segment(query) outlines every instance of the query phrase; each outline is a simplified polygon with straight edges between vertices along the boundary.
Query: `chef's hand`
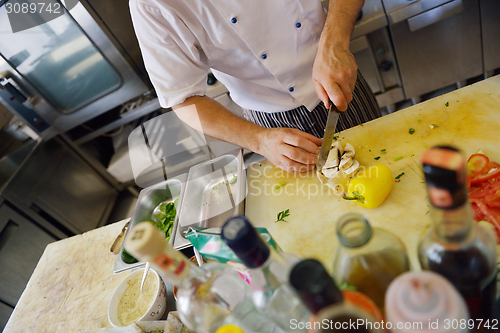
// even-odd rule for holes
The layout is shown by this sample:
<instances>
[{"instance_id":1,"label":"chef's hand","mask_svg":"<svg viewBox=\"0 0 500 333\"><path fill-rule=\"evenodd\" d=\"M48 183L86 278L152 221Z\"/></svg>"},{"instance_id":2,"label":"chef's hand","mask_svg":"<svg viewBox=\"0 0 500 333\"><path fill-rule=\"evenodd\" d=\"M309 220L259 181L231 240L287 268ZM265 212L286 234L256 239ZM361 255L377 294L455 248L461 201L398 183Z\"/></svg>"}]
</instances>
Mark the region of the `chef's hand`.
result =
<instances>
[{"instance_id":1,"label":"chef's hand","mask_svg":"<svg viewBox=\"0 0 500 333\"><path fill-rule=\"evenodd\" d=\"M331 43L326 42L320 44L313 66L313 82L318 96L328 109L329 105L328 99L330 99L337 108L341 111L345 111L349 102L352 100L352 95L357 77L357 65L354 57L347 47L336 45L331 45Z\"/></svg>"},{"instance_id":2,"label":"chef's hand","mask_svg":"<svg viewBox=\"0 0 500 333\"><path fill-rule=\"evenodd\" d=\"M319 154L322 141L314 136L297 129L281 128L270 128L263 131L260 141L259 153L263 155L274 165L290 173L299 173L308 171L314 168L317 162L317 155Z\"/></svg>"}]
</instances>

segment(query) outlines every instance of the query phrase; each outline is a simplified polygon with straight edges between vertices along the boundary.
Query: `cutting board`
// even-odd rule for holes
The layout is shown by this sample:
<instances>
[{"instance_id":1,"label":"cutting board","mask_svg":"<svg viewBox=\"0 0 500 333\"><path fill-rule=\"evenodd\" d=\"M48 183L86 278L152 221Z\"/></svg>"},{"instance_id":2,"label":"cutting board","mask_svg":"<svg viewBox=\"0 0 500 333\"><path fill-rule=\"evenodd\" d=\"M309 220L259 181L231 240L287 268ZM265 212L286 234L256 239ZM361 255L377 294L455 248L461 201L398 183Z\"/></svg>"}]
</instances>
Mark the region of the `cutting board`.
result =
<instances>
[{"instance_id":1,"label":"cutting board","mask_svg":"<svg viewBox=\"0 0 500 333\"><path fill-rule=\"evenodd\" d=\"M326 186L321 185L314 172L294 175L287 173L265 161L251 165L247 171L248 194L246 204L246 215L255 226L267 228L285 252L297 253L306 259L312 257L320 260L331 272L333 265L334 253L338 244L336 233L336 224L339 217L346 212L357 212L364 215L370 222L372 226L387 229L397 235L405 245L409 255L412 269L420 269L417 258L417 246L421 235L430 223L428 202L420 158L426 148L441 144L452 145L460 149L468 156L481 149L492 160L500 162L500 75L491 78L393 113L365 124L340 132L338 136L342 144L351 143L356 151L355 158L365 167L378 164L385 164L391 169L393 177L405 172L382 205L374 209L365 209L352 202L344 200ZM284 219L288 222L276 222L278 212L290 209L290 216ZM275 185L283 182L284 186L276 189ZM409 133L410 127L415 130L414 134ZM386 149L386 154L382 154L381 149Z\"/></svg>"}]
</instances>

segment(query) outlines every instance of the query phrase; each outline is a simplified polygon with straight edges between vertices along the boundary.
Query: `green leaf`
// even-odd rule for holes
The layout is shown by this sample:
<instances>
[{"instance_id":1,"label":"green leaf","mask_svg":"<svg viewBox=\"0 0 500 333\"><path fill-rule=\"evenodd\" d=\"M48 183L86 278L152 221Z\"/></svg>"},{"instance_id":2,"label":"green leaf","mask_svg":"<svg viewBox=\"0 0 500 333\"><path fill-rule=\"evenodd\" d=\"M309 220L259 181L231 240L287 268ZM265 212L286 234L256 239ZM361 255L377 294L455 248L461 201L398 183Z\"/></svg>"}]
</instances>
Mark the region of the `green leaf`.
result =
<instances>
[{"instance_id":1,"label":"green leaf","mask_svg":"<svg viewBox=\"0 0 500 333\"><path fill-rule=\"evenodd\" d=\"M395 177L395 179L399 179L406 173L403 172L401 173Z\"/></svg>"},{"instance_id":2,"label":"green leaf","mask_svg":"<svg viewBox=\"0 0 500 333\"><path fill-rule=\"evenodd\" d=\"M414 128L410 128L409 130L409 134L412 135L415 133L415 129Z\"/></svg>"},{"instance_id":3,"label":"green leaf","mask_svg":"<svg viewBox=\"0 0 500 333\"><path fill-rule=\"evenodd\" d=\"M284 218L289 216L290 215L289 213L289 209L286 209L286 210L279 212L277 216L277 221L276 219L275 223L278 222L287 222Z\"/></svg>"},{"instance_id":4,"label":"green leaf","mask_svg":"<svg viewBox=\"0 0 500 333\"><path fill-rule=\"evenodd\" d=\"M404 158L405 157L400 156L402 157L398 157L394 158L394 161L398 161Z\"/></svg>"},{"instance_id":5,"label":"green leaf","mask_svg":"<svg viewBox=\"0 0 500 333\"><path fill-rule=\"evenodd\" d=\"M159 222L164 220L166 218L166 214L162 212L159 212L154 215L155 219Z\"/></svg>"},{"instance_id":6,"label":"green leaf","mask_svg":"<svg viewBox=\"0 0 500 333\"><path fill-rule=\"evenodd\" d=\"M380 156L378 156L373 159L378 160L380 159Z\"/></svg>"}]
</instances>

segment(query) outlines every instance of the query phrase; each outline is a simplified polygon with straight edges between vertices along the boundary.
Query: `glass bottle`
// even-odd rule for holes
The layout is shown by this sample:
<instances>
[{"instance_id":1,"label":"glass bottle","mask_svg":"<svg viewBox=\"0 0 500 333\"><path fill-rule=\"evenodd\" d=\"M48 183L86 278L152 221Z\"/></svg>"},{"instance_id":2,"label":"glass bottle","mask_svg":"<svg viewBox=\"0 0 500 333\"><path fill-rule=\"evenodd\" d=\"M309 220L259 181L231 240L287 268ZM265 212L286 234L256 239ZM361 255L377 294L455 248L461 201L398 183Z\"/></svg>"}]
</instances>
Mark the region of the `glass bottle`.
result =
<instances>
[{"instance_id":1,"label":"glass bottle","mask_svg":"<svg viewBox=\"0 0 500 333\"><path fill-rule=\"evenodd\" d=\"M340 243L335 255L333 275L336 281L340 283L344 282L354 287L359 291L371 298L380 309L384 312L384 297L389 284L399 275L409 270L409 261L404 244L392 233L383 229L371 227L367 219L357 213L348 213L340 217L337 226L337 236Z\"/></svg>"},{"instance_id":2,"label":"glass bottle","mask_svg":"<svg viewBox=\"0 0 500 333\"><path fill-rule=\"evenodd\" d=\"M307 259L300 262L294 266L290 273L290 284L313 314L306 326L311 331L318 332L341 331L372 332L378 332L382 325L382 315L376 305L366 296L358 292L350 293L345 293L338 288L332 278L321 263L314 259Z\"/></svg>"},{"instance_id":3,"label":"glass bottle","mask_svg":"<svg viewBox=\"0 0 500 333\"><path fill-rule=\"evenodd\" d=\"M430 271L423 271L419 272L407 272L396 278L390 285L386 294L386 320L392 324L391 333L411 333L415 331L429 333L433 332L448 333L466 333L476 325L469 320L467 307L464 300L450 282L440 275Z\"/></svg>"},{"instance_id":4,"label":"glass bottle","mask_svg":"<svg viewBox=\"0 0 500 333\"><path fill-rule=\"evenodd\" d=\"M199 333L212 333L225 324L234 324L241 328L248 333L274 332L276 328L275 324L256 310L250 298L248 286L243 280L230 266L213 263L208 263L200 267L194 265L181 253L174 250L170 244L166 241L164 233L159 230L150 222L142 222L135 226L125 241L125 247L129 253L142 261L149 261L152 267L169 282L178 287L176 307L181 320L189 329Z\"/></svg>"},{"instance_id":5,"label":"glass bottle","mask_svg":"<svg viewBox=\"0 0 500 333\"><path fill-rule=\"evenodd\" d=\"M288 274L292 265L301 260L294 256L276 252L265 243L247 219L243 216L238 216L230 219L222 226L221 237L234 252L245 266L249 268L252 274L250 285L254 305L264 314L275 322L284 332L302 332L291 328L291 321L307 321L311 314L288 284Z\"/></svg>"},{"instance_id":6,"label":"glass bottle","mask_svg":"<svg viewBox=\"0 0 500 333\"><path fill-rule=\"evenodd\" d=\"M431 270L444 276L453 284L465 299L471 319L489 319L491 315L496 296L496 279L497 273L496 260L497 256L495 241L487 231L480 227L473 221L466 184L466 165L464 156L454 148L448 147L434 147L426 151L422 158L426 184L430 202L430 216L432 224L420 241L418 250L419 260L423 269Z\"/></svg>"}]
</instances>

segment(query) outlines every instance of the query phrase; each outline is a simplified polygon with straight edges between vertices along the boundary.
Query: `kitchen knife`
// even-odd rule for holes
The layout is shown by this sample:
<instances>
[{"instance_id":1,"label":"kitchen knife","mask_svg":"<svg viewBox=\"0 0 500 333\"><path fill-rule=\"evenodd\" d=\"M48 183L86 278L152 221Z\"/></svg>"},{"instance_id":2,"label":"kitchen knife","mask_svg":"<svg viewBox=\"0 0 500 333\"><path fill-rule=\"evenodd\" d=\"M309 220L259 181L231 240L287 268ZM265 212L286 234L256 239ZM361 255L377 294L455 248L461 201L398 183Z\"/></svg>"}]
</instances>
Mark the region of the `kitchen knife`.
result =
<instances>
[{"instance_id":1,"label":"kitchen knife","mask_svg":"<svg viewBox=\"0 0 500 333\"><path fill-rule=\"evenodd\" d=\"M327 159L333 140L337 123L339 118L340 113L334 104L330 100L329 102L330 106L328 115L327 120L325 132L319 156L318 157L318 161L316 167L318 172L323 167Z\"/></svg>"}]
</instances>

